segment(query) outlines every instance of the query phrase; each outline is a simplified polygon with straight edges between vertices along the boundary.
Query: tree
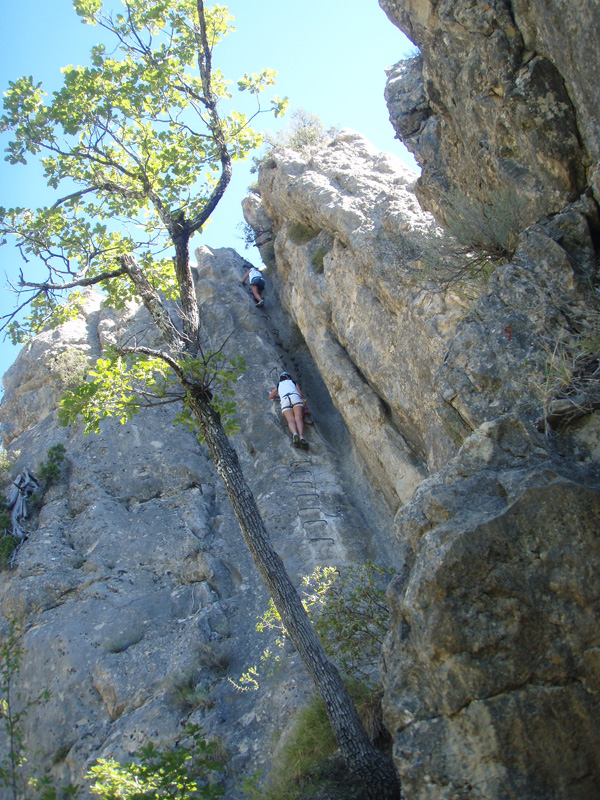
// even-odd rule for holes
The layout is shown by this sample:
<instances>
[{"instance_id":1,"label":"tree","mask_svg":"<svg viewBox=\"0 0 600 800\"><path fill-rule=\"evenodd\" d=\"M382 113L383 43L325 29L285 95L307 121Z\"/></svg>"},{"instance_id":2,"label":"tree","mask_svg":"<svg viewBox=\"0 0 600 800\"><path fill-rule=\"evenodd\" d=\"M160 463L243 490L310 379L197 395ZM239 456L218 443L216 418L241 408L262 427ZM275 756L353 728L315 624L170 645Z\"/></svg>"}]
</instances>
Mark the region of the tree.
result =
<instances>
[{"instance_id":1,"label":"tree","mask_svg":"<svg viewBox=\"0 0 600 800\"><path fill-rule=\"evenodd\" d=\"M63 88L45 105L40 85L25 77L9 85L0 129L13 132L7 160L25 164L28 154L40 154L48 186L68 188L52 205L33 212L26 209L0 209L0 229L5 239L12 234L25 260L35 258L47 267L46 281L29 282L21 272L16 289L23 299L17 311L29 304L32 312L24 325L11 316L5 323L16 341L77 312L81 286L102 286L108 304L122 306L131 297L140 298L165 342L160 349L135 344L119 345L99 360L89 380L71 394L62 409L65 422L83 413L89 431L97 428L100 419L113 413L126 420L144 404L183 402L182 420L195 425L215 464L254 562L324 703L344 757L373 799L399 796L394 767L370 743L337 670L326 655L283 564L272 545L223 424L230 406L226 400L229 380L241 364L224 365L220 349L211 350L200 320L189 256L190 238L204 226L228 186L233 160L244 157L261 139L249 128L250 119L236 111L221 117L218 102L229 95L226 80L212 65L213 48L231 28L231 18L224 6L205 9L202 0L125 0L124 14L104 14L99 0L73 0L77 12L87 23L99 25L116 38L118 59L101 44L92 49L92 67L67 67ZM256 97L275 80L273 71L265 70L240 79L238 86ZM271 100L274 114L282 112L286 101ZM163 255L171 247L172 259Z\"/></svg>"}]
</instances>

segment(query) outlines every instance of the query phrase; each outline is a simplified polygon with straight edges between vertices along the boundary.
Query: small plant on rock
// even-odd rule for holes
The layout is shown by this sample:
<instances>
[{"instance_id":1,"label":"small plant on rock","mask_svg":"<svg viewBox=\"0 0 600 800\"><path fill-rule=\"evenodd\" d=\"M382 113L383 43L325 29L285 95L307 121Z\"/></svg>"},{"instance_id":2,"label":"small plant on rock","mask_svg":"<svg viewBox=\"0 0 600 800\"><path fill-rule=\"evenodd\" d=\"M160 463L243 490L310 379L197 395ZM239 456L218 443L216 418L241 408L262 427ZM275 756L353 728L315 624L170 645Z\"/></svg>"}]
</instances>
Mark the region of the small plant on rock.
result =
<instances>
[{"instance_id":1,"label":"small plant on rock","mask_svg":"<svg viewBox=\"0 0 600 800\"><path fill-rule=\"evenodd\" d=\"M324 270L324 256L329 252L327 248L318 248L312 255L310 260L315 272L318 274L322 274Z\"/></svg>"},{"instance_id":2,"label":"small plant on rock","mask_svg":"<svg viewBox=\"0 0 600 800\"><path fill-rule=\"evenodd\" d=\"M303 603L328 653L339 665L347 676L360 676L367 681L373 674L387 629L389 613L385 598L385 589L393 574L392 570L377 565L369 560L364 564L341 568L330 566L316 568L312 574L303 578ZM269 607L256 626L258 631L273 630L278 632L277 645L282 648L288 635L271 600Z\"/></svg>"},{"instance_id":3,"label":"small plant on rock","mask_svg":"<svg viewBox=\"0 0 600 800\"><path fill-rule=\"evenodd\" d=\"M151 741L137 753L137 761L123 764L111 759L99 759L86 775L86 779L94 781L90 791L105 800L157 800L161 798L178 798L182 800L216 800L224 795L224 789L216 783L215 779L223 766L223 761L218 752L219 747L216 742L207 742L199 726L188 724L185 729L185 739L172 749L160 750Z\"/></svg>"},{"instance_id":4,"label":"small plant on rock","mask_svg":"<svg viewBox=\"0 0 600 800\"><path fill-rule=\"evenodd\" d=\"M246 793L248 797L264 800L306 800L312 797L326 797L332 800L363 797L362 791L343 766L337 755L337 745L322 700L313 694L307 704L294 716L293 729L276 756L266 786L259 788L251 784ZM364 724L369 728L367 717L370 711L372 694L371 688L353 680L347 684Z\"/></svg>"},{"instance_id":5,"label":"small plant on rock","mask_svg":"<svg viewBox=\"0 0 600 800\"><path fill-rule=\"evenodd\" d=\"M38 469L38 475L46 484L46 488L52 483L58 479L60 475L60 468L65 456L65 447L60 443L48 448L46 461L43 462Z\"/></svg>"},{"instance_id":6,"label":"small plant on rock","mask_svg":"<svg viewBox=\"0 0 600 800\"><path fill-rule=\"evenodd\" d=\"M302 223L293 221L288 225L287 232L290 239L295 245L302 245L306 244L320 234L321 230Z\"/></svg>"},{"instance_id":7,"label":"small plant on rock","mask_svg":"<svg viewBox=\"0 0 600 800\"><path fill-rule=\"evenodd\" d=\"M542 407L543 419L539 426L547 433L549 426L560 427L600 407L600 303L598 308L586 308L584 312L566 306L561 309L563 318L568 322L551 338L546 336L541 341L538 369L533 372L530 380L532 388Z\"/></svg>"},{"instance_id":8,"label":"small plant on rock","mask_svg":"<svg viewBox=\"0 0 600 800\"><path fill-rule=\"evenodd\" d=\"M517 246L519 235L527 225L528 201L513 189L501 188L491 194L488 204L480 203L459 192L449 196L445 208L445 221L446 236L423 239L420 256L424 266L424 275L445 287L472 282L485 283L498 265L511 259Z\"/></svg>"},{"instance_id":9,"label":"small plant on rock","mask_svg":"<svg viewBox=\"0 0 600 800\"><path fill-rule=\"evenodd\" d=\"M206 668L219 673L225 673L229 667L231 656L231 646L229 642L218 641L202 642L198 649L198 655L200 664Z\"/></svg>"}]
</instances>

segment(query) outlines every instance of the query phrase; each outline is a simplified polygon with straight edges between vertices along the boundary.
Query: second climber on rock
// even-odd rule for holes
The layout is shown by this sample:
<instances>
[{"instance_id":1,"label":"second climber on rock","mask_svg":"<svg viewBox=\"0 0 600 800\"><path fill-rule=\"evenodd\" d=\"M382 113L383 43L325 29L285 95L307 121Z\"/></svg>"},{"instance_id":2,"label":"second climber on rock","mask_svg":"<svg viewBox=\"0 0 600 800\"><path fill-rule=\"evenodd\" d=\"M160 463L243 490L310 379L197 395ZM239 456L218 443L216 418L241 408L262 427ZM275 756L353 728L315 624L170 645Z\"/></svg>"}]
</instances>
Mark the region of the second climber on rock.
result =
<instances>
[{"instance_id":1,"label":"second climber on rock","mask_svg":"<svg viewBox=\"0 0 600 800\"><path fill-rule=\"evenodd\" d=\"M254 267L251 267L246 273L242 279L241 283L245 286L245 281L249 278L251 291L254 299L255 305L258 307L262 307L264 303L262 296L265 288L265 281L261 271Z\"/></svg>"},{"instance_id":2,"label":"second climber on rock","mask_svg":"<svg viewBox=\"0 0 600 800\"><path fill-rule=\"evenodd\" d=\"M294 381L291 375L287 372L282 372L279 377L278 385L272 389L269 395L269 399L274 399L279 396L281 408L292 436L292 444L297 447L308 450L309 446L303 435L304 429L304 408L306 402L302 394L299 384Z\"/></svg>"}]
</instances>

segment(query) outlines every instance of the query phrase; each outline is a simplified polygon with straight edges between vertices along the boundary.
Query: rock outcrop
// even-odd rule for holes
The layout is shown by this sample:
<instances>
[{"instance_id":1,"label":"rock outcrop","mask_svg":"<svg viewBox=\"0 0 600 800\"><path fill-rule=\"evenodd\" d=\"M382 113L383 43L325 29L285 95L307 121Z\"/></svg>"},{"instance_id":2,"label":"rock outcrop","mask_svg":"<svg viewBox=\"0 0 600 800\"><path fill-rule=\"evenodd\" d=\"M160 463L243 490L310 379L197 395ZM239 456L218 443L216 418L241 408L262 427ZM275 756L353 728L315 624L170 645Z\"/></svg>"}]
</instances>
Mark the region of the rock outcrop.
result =
<instances>
[{"instance_id":1,"label":"rock outcrop","mask_svg":"<svg viewBox=\"0 0 600 800\"><path fill-rule=\"evenodd\" d=\"M421 0L379 0L388 17L418 46L421 55L400 63L390 71L386 93L391 119L399 137L413 153L423 170L416 189L423 206L434 213L440 221L446 220L449 205L470 201L471 214L478 207L494 206L511 197L523 227L573 201L590 184L598 201L600 190L598 183L600 104L597 76L600 65L596 43L600 22L598 3L529 2L498 0L482 3Z\"/></svg>"},{"instance_id":2,"label":"rock outcrop","mask_svg":"<svg viewBox=\"0 0 600 800\"><path fill-rule=\"evenodd\" d=\"M85 435L81 423L62 428L56 421L59 382L51 366L66 351L75 363L125 336L148 336L146 311L133 306L115 314L91 297L81 318L40 336L22 353L7 375L1 414L6 446L19 453L12 472L27 466L35 471L51 445L64 444L67 459L60 478L46 490L14 569L0 573L0 606L4 620L14 620L24 628L24 663L18 679L30 698L49 690L49 700L28 710L26 732L29 751L45 754L37 767L49 767L58 783L77 782L98 756L125 761L150 738L159 746L173 746L181 737L185 721L195 722L227 747L229 781L265 768L271 759L270 742L275 730L284 734L291 714L311 691L305 672L291 653L274 679L263 674L259 692L241 692L232 685L274 642L254 631L257 617L266 610L268 599L241 538L237 522L207 454L193 434L176 424L169 406L147 409L125 426L112 419L103 422L99 434ZM359 478L361 467L343 423L299 338L289 327L268 293L266 309L258 312L239 283L248 263L232 250L198 249L198 296L206 329L214 338L227 339L231 354L244 354L248 368L235 387L241 429L234 443L275 545L297 585L316 565L362 563L369 557L389 561L383 531L388 511ZM312 448L308 455L293 448L277 404L268 400L269 391L283 366L300 376L318 422L307 434Z\"/></svg>"},{"instance_id":3,"label":"rock outcrop","mask_svg":"<svg viewBox=\"0 0 600 800\"><path fill-rule=\"evenodd\" d=\"M383 658L386 724L394 731L394 751L406 798L593 798L598 792L600 722L598 657L600 642L600 627L596 611L600 589L594 565L598 563L600 504L597 472L556 455L546 439L508 414L483 425L467 439L456 458L435 476L422 483L413 500L397 515L395 533L406 548L406 571L388 589L393 619Z\"/></svg>"},{"instance_id":4,"label":"rock outcrop","mask_svg":"<svg viewBox=\"0 0 600 800\"><path fill-rule=\"evenodd\" d=\"M416 175L399 160L376 150L359 133L342 131L330 145L305 157L290 150L275 150L260 171L258 185L259 196L250 196L243 204L248 222L265 231L264 214L270 219L271 241L265 246L274 253L277 270L273 278L282 302L301 332L332 395L374 477L393 509L406 502L430 468L438 468L456 449L435 408L435 398L423 394L422 387L432 383L435 370L442 361L450 336L466 306L455 292L433 294L416 278L418 247L422 238L435 235L436 226L431 216L421 211L412 190Z\"/></svg>"},{"instance_id":5,"label":"rock outcrop","mask_svg":"<svg viewBox=\"0 0 600 800\"><path fill-rule=\"evenodd\" d=\"M300 330L376 482L396 514L394 533L405 571L389 588L392 622L382 659L385 722L393 737L395 759L406 798L424 800L435 798L593 798L600 775L600 682L595 666L600 639L596 610L600 590L589 569L597 560L600 496L597 338L600 324L596 300L598 207L586 196L526 229L517 240L514 256L475 282L461 276L448 284L441 260L431 259L432 249L448 246L430 217L415 206L411 177L388 158L383 176L377 168L382 160L361 137L346 131L322 147L304 154L275 149L261 168L257 192L245 201L246 219L265 235L265 214L271 221L270 237L261 246L268 260L273 253L279 297Z\"/></svg>"}]
</instances>

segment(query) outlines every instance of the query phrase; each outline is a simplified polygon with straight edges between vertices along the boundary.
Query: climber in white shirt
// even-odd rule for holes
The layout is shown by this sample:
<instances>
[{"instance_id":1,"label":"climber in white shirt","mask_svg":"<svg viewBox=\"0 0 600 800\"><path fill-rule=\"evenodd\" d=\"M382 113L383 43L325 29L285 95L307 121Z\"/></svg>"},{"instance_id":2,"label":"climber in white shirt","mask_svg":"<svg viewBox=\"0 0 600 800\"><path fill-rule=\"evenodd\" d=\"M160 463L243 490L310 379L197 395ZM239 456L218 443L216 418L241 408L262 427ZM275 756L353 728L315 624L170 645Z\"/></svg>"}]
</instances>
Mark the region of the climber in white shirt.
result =
<instances>
[{"instance_id":1,"label":"climber in white shirt","mask_svg":"<svg viewBox=\"0 0 600 800\"><path fill-rule=\"evenodd\" d=\"M242 285L245 285L246 280L249 278L250 282L250 288L252 292L256 306L260 307L265 303L262 297L265 287L265 282L261 271L254 267L251 267L246 273L242 279Z\"/></svg>"},{"instance_id":2,"label":"climber in white shirt","mask_svg":"<svg viewBox=\"0 0 600 800\"><path fill-rule=\"evenodd\" d=\"M279 378L278 385L269 393L269 400L279 396L281 408L288 425L289 430L292 434L292 445L306 450L310 449L308 443L303 437L304 421L304 408L306 402L302 394L299 384L294 381L291 375L287 372L282 372Z\"/></svg>"}]
</instances>

